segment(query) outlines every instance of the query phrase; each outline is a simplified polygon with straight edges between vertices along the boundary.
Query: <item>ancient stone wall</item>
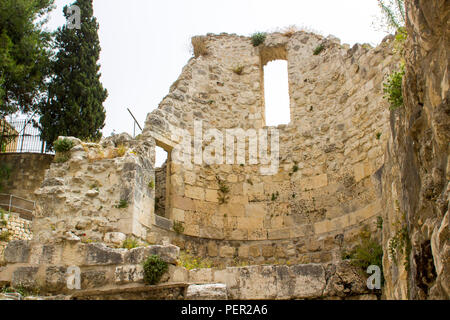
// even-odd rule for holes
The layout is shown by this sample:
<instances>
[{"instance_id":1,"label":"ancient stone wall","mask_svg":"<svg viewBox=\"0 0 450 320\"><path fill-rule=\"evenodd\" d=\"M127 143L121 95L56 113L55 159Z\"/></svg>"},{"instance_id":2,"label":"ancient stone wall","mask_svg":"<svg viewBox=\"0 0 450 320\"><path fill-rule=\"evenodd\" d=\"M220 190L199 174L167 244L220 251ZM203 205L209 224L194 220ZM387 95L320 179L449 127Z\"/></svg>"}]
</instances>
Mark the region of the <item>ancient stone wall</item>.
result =
<instances>
[{"instance_id":1,"label":"ancient stone wall","mask_svg":"<svg viewBox=\"0 0 450 320\"><path fill-rule=\"evenodd\" d=\"M390 121L390 134L382 178L383 184L383 236L384 260L383 264L386 281L386 298L391 299L450 299L450 264L449 219L448 205L449 197L450 163L448 158L450 135L449 71L449 32L450 8L449 1L443 0L428 1L407 1L407 26L408 38L405 49L406 69L403 85L404 106L391 114Z\"/></svg>"},{"instance_id":2,"label":"ancient stone wall","mask_svg":"<svg viewBox=\"0 0 450 320\"><path fill-rule=\"evenodd\" d=\"M7 165L10 169L10 178L6 181L1 193L10 194L29 200L35 200L36 198L34 193L41 185L44 179L45 171L49 168L54 156L45 154L19 153L0 153L0 163Z\"/></svg>"},{"instance_id":3,"label":"ancient stone wall","mask_svg":"<svg viewBox=\"0 0 450 320\"><path fill-rule=\"evenodd\" d=\"M129 236L145 239L147 228L152 224L151 220L154 212L154 189L149 188L149 182L154 180L153 164L154 160L154 144L150 141L134 141L127 134L115 136L102 140L101 144L89 143L83 143L77 139L70 138L76 143L70 152L68 161L61 163L53 163L47 172L41 188L35 192L38 196L34 229L35 237L42 242L51 242L62 237L67 238L77 237L90 241L103 241L107 233L114 232L120 232Z\"/></svg>"},{"instance_id":4,"label":"ancient stone wall","mask_svg":"<svg viewBox=\"0 0 450 320\"><path fill-rule=\"evenodd\" d=\"M190 241L199 253L214 257L217 250L207 250L209 240L224 249L224 259L240 258L261 262L279 252L280 259L308 262L322 262L339 260L342 245L352 244L363 227L374 228L377 217L381 215L380 168L383 163L383 152L387 139L389 110L382 93L383 77L392 71L399 61L392 51L392 37L388 37L377 48L355 45L351 50L332 37L326 38L300 31L289 38L279 33L269 34L264 44L254 48L249 38L232 35L209 35L200 39L206 49L203 54L191 59L157 110L149 114L143 136L147 139L154 138L157 144L171 150L179 141L173 134L177 128L185 129L194 135L194 121L202 120L203 134L210 128L221 130L232 128L253 129L265 128L263 92L263 66L272 59L286 59L288 63L291 112L291 123L278 126L280 149L278 170L272 175L261 175L261 164L234 164L188 165L170 162L170 205L168 218L184 223L184 234L200 241ZM224 183L230 191L224 197L219 190ZM313 54L319 44L325 48L318 56ZM240 75L235 72L236 66L244 67Z\"/></svg>"},{"instance_id":5,"label":"ancient stone wall","mask_svg":"<svg viewBox=\"0 0 450 320\"><path fill-rule=\"evenodd\" d=\"M3 252L9 241L18 240L31 240L33 235L32 234L32 221L22 218L19 214L2 212L0 215L0 263L3 262Z\"/></svg>"}]
</instances>

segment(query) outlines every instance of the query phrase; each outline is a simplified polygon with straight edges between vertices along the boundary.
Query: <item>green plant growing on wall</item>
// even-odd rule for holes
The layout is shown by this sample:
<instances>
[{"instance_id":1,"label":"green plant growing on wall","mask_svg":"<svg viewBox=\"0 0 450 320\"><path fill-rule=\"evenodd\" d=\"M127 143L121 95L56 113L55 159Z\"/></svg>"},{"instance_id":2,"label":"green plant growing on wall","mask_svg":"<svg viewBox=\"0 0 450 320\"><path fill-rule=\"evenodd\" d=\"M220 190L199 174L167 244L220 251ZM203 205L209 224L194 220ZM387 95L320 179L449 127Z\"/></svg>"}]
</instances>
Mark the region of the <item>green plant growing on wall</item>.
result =
<instances>
[{"instance_id":1,"label":"green plant growing on wall","mask_svg":"<svg viewBox=\"0 0 450 320\"><path fill-rule=\"evenodd\" d=\"M376 139L379 140L380 140L381 136L383 135L381 134L383 133L379 132L377 133L376 134Z\"/></svg>"},{"instance_id":2,"label":"green plant growing on wall","mask_svg":"<svg viewBox=\"0 0 450 320\"><path fill-rule=\"evenodd\" d=\"M244 68L244 66L242 65L237 65L239 66L235 66L233 69L233 72L238 75L242 75Z\"/></svg>"},{"instance_id":3,"label":"green plant growing on wall","mask_svg":"<svg viewBox=\"0 0 450 320\"><path fill-rule=\"evenodd\" d=\"M279 192L277 191L276 193L272 193L271 197L271 201L276 201L279 197Z\"/></svg>"},{"instance_id":4,"label":"green plant growing on wall","mask_svg":"<svg viewBox=\"0 0 450 320\"><path fill-rule=\"evenodd\" d=\"M371 238L371 234L367 230L363 230L360 234L359 238L359 243L354 249L349 252L343 254L343 259L350 259L352 265L361 269L361 271L365 273L368 267L372 265L376 265L382 269L383 248L379 243Z\"/></svg>"},{"instance_id":5,"label":"green plant growing on wall","mask_svg":"<svg viewBox=\"0 0 450 320\"><path fill-rule=\"evenodd\" d=\"M326 47L322 44L318 45L315 49L314 48L313 55L319 55L325 48Z\"/></svg>"},{"instance_id":6,"label":"green plant growing on wall","mask_svg":"<svg viewBox=\"0 0 450 320\"><path fill-rule=\"evenodd\" d=\"M121 199L117 205L115 207L119 209L127 208L128 206L129 205L127 200L125 199Z\"/></svg>"},{"instance_id":7,"label":"green plant growing on wall","mask_svg":"<svg viewBox=\"0 0 450 320\"><path fill-rule=\"evenodd\" d=\"M55 163L63 163L67 162L70 158L70 151L74 146L74 142L67 138L62 138L64 139L60 139L56 140L53 144L53 147L56 153L54 160Z\"/></svg>"},{"instance_id":8,"label":"green plant growing on wall","mask_svg":"<svg viewBox=\"0 0 450 320\"><path fill-rule=\"evenodd\" d=\"M122 248L130 250L134 248L136 248L140 246L140 242L133 238L128 238L124 240L122 244Z\"/></svg>"},{"instance_id":9,"label":"green plant growing on wall","mask_svg":"<svg viewBox=\"0 0 450 320\"><path fill-rule=\"evenodd\" d=\"M266 39L267 35L265 32L255 32L251 37L251 41L254 47L256 47L264 43Z\"/></svg>"},{"instance_id":10,"label":"green plant growing on wall","mask_svg":"<svg viewBox=\"0 0 450 320\"><path fill-rule=\"evenodd\" d=\"M212 263L211 261L207 259L203 259L199 257L195 257L191 255L187 252L180 252L180 257L178 262L178 266L179 265L189 270L197 269L210 268L212 267Z\"/></svg>"},{"instance_id":11,"label":"green plant growing on wall","mask_svg":"<svg viewBox=\"0 0 450 320\"><path fill-rule=\"evenodd\" d=\"M64 139L59 139L54 142L53 144L55 152L59 152L62 153L70 151L74 146L74 142L67 138L62 138Z\"/></svg>"},{"instance_id":12,"label":"green plant growing on wall","mask_svg":"<svg viewBox=\"0 0 450 320\"><path fill-rule=\"evenodd\" d=\"M172 227L174 231L178 234L183 234L184 232L184 227L182 223L183 222L175 221L173 223L173 227Z\"/></svg>"},{"instance_id":13,"label":"green plant growing on wall","mask_svg":"<svg viewBox=\"0 0 450 320\"><path fill-rule=\"evenodd\" d=\"M155 187L155 183L152 179L150 182L149 180L148 187L149 189L153 190Z\"/></svg>"},{"instance_id":14,"label":"green plant growing on wall","mask_svg":"<svg viewBox=\"0 0 450 320\"><path fill-rule=\"evenodd\" d=\"M0 241L4 242L8 242L10 240L11 234L10 235L9 231L5 231L0 233Z\"/></svg>"},{"instance_id":15,"label":"green plant growing on wall","mask_svg":"<svg viewBox=\"0 0 450 320\"><path fill-rule=\"evenodd\" d=\"M390 259L396 264L398 264L398 255L404 254L404 266L406 271L409 271L410 267L410 256L412 248L408 227L403 225L406 223L406 213L402 212L401 215L401 219L392 224L393 228L397 229L397 230L393 237L389 240L388 245L388 250ZM396 201L396 211L401 213L400 208L398 201Z\"/></svg>"},{"instance_id":16,"label":"green plant growing on wall","mask_svg":"<svg viewBox=\"0 0 450 320\"><path fill-rule=\"evenodd\" d=\"M143 264L144 278L144 282L147 284L154 285L158 283L163 275L168 269L168 264L164 261L157 255L151 255L145 260Z\"/></svg>"},{"instance_id":17,"label":"green plant growing on wall","mask_svg":"<svg viewBox=\"0 0 450 320\"><path fill-rule=\"evenodd\" d=\"M228 193L229 195L230 190L229 186L224 182L226 181L221 180L219 176L216 176L217 181L219 186L218 198L219 204L224 204L228 202L229 198Z\"/></svg>"},{"instance_id":18,"label":"green plant growing on wall","mask_svg":"<svg viewBox=\"0 0 450 320\"><path fill-rule=\"evenodd\" d=\"M377 229L378 229L382 230L383 228L383 219L380 215L379 217L378 215L376 225L377 225Z\"/></svg>"},{"instance_id":19,"label":"green plant growing on wall","mask_svg":"<svg viewBox=\"0 0 450 320\"><path fill-rule=\"evenodd\" d=\"M292 172L294 173L298 172L299 169L298 162L294 162L294 167L293 165Z\"/></svg>"},{"instance_id":20,"label":"green plant growing on wall","mask_svg":"<svg viewBox=\"0 0 450 320\"><path fill-rule=\"evenodd\" d=\"M399 71L395 71L390 74L388 78L383 85L384 87L383 91L385 94L384 98L387 99L390 104L390 109L395 110L403 106L403 102L402 86L403 78L405 74L405 68L403 64L402 64Z\"/></svg>"}]
</instances>

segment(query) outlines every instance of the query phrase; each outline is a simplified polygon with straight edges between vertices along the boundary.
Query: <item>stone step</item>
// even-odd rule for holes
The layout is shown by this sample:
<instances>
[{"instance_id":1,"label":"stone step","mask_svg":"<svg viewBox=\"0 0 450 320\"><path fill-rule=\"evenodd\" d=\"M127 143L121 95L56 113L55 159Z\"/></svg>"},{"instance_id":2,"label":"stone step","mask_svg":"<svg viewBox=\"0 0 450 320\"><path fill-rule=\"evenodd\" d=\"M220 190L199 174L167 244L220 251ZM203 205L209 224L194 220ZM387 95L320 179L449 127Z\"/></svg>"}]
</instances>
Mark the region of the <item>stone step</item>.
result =
<instances>
[{"instance_id":1,"label":"stone step","mask_svg":"<svg viewBox=\"0 0 450 320\"><path fill-rule=\"evenodd\" d=\"M189 284L185 283L169 283L171 284L151 285L135 285L118 288L93 290L87 290L79 291L69 296L69 300L184 300L186 296L186 291Z\"/></svg>"}]
</instances>

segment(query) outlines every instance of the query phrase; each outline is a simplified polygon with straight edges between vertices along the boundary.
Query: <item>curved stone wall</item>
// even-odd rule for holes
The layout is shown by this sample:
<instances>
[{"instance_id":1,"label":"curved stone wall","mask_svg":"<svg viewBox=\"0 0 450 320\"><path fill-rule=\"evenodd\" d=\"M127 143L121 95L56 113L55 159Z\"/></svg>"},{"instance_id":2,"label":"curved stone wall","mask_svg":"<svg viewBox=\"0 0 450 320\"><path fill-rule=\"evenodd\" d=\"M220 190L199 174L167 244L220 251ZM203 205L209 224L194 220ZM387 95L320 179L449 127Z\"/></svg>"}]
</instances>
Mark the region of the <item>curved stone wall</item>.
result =
<instances>
[{"instance_id":1,"label":"curved stone wall","mask_svg":"<svg viewBox=\"0 0 450 320\"><path fill-rule=\"evenodd\" d=\"M191 59L157 110L149 114L143 136L170 150L180 141L173 133L179 128L186 130L194 137L194 121L202 121L203 133L214 127L226 137L225 129L278 129L280 146L278 171L272 175L261 175L261 165L237 164L188 165L170 162L170 201L169 218L184 224L184 234L190 239L199 238L201 243L213 242L219 244L224 241L239 242L239 246L230 245L227 255L236 257L254 245L254 241L280 243L274 247L284 247L283 241L287 241L296 248L304 246L303 240L321 243L336 236L348 238L346 230L350 230L353 238L365 225L372 229L381 211L380 169L382 165L388 133L389 107L383 99L382 84L386 75L397 66L398 60L392 53L392 37L387 37L376 49L366 45L356 45L351 49L333 37L324 38L313 34L299 32L290 37L277 33L268 35L264 45L254 48L249 38L232 35L209 35L202 38L205 54ZM286 59L288 63L291 123L273 128L265 127L263 88L263 65L274 59ZM224 197L220 190L224 184L230 190ZM236 65L244 67L241 75L235 72ZM324 50L315 56L314 50L321 45ZM337 250L341 246L335 242L329 251ZM200 253L205 245L194 245ZM259 247L260 256L263 249Z\"/></svg>"}]
</instances>

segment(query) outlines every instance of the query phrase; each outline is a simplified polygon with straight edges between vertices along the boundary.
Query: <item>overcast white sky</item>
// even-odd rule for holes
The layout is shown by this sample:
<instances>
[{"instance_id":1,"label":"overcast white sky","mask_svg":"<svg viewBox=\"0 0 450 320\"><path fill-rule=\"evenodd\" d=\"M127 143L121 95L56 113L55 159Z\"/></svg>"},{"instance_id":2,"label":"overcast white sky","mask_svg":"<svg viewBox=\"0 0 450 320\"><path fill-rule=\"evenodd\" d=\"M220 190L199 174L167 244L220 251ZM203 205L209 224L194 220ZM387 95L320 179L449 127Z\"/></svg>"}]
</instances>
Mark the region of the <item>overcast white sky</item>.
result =
<instances>
[{"instance_id":1,"label":"overcast white sky","mask_svg":"<svg viewBox=\"0 0 450 320\"><path fill-rule=\"evenodd\" d=\"M147 113L156 108L191 56L190 47L190 38L195 35L223 32L250 35L257 31L273 31L291 25L311 28L326 36L330 34L337 36L342 42L352 45L356 43L370 43L376 46L386 34L375 30L372 24L379 12L376 0L231 0L224 1L210 0L94 0L94 13L100 25L99 36L102 49L100 60L103 86L109 91L109 96L105 104L107 115L103 136L109 136L114 129L116 133L125 132L133 133L133 122L126 109L130 108L143 127ZM266 81L272 81L274 91L267 99L267 105L272 101L278 101L276 108L281 105L282 95L287 93L287 79L281 81L283 73L287 74L286 65L282 63L278 67L274 66L271 70L266 70ZM62 11L63 6L75 2L68 0L55 0L57 7L53 12L47 28L52 30L65 23ZM286 122L281 113L276 111L266 118L275 119L273 124ZM285 115L289 113L285 107Z\"/></svg>"}]
</instances>

